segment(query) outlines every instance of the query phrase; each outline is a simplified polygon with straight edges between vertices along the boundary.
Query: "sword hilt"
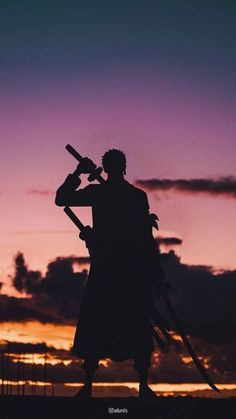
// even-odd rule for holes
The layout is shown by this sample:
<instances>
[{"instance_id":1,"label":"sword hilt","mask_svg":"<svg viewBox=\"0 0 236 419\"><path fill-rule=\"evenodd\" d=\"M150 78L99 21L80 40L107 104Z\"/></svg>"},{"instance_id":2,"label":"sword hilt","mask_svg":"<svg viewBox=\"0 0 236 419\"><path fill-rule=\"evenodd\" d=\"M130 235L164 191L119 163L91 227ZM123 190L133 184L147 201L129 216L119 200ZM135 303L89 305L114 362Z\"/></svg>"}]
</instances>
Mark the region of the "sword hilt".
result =
<instances>
[{"instance_id":1,"label":"sword hilt","mask_svg":"<svg viewBox=\"0 0 236 419\"><path fill-rule=\"evenodd\" d=\"M96 166L95 168L90 174L88 178L89 181L91 182L95 180L98 180L99 183L104 183L105 181L105 179L101 176L102 168ZM69 144L68 143L65 147L68 152L79 162L83 161L83 157Z\"/></svg>"},{"instance_id":2,"label":"sword hilt","mask_svg":"<svg viewBox=\"0 0 236 419\"><path fill-rule=\"evenodd\" d=\"M104 180L101 175L103 169L100 167L96 167L93 172L89 175L88 180L91 182L95 180L95 179L99 181L101 184Z\"/></svg>"}]
</instances>

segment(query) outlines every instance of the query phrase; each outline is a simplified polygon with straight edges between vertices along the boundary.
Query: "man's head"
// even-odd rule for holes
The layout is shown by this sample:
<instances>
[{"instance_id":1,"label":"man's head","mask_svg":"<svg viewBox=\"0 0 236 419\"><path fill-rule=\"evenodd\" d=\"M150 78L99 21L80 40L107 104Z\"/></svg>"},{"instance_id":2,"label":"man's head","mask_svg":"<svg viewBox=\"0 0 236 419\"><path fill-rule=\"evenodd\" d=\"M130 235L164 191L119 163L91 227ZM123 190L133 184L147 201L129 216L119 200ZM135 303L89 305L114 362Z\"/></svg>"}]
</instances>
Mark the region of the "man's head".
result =
<instances>
[{"instance_id":1,"label":"man's head","mask_svg":"<svg viewBox=\"0 0 236 419\"><path fill-rule=\"evenodd\" d=\"M119 175L117 176L122 175L126 173L126 159L125 154L121 151L116 149L113 149L109 150L103 155L102 160L102 165L105 172L109 175L114 176Z\"/></svg>"}]
</instances>

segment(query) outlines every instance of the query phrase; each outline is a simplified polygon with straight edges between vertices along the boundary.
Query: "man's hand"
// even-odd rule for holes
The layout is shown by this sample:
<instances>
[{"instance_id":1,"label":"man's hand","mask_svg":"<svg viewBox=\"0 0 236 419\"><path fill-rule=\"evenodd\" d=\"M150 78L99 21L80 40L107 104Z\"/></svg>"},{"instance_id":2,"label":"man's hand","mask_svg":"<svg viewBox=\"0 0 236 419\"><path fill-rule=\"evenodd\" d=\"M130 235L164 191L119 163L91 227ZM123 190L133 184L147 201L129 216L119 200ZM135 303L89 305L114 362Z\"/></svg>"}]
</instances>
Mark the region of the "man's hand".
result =
<instances>
[{"instance_id":1,"label":"man's hand","mask_svg":"<svg viewBox=\"0 0 236 419\"><path fill-rule=\"evenodd\" d=\"M90 256L94 246L94 232L93 228L89 226L85 226L85 228L81 231L79 235L80 239L84 240L89 251L90 254Z\"/></svg>"},{"instance_id":2,"label":"man's hand","mask_svg":"<svg viewBox=\"0 0 236 419\"><path fill-rule=\"evenodd\" d=\"M76 171L78 174L81 173L85 174L89 174L94 171L96 167L95 163L90 159L86 157L78 164Z\"/></svg>"}]
</instances>

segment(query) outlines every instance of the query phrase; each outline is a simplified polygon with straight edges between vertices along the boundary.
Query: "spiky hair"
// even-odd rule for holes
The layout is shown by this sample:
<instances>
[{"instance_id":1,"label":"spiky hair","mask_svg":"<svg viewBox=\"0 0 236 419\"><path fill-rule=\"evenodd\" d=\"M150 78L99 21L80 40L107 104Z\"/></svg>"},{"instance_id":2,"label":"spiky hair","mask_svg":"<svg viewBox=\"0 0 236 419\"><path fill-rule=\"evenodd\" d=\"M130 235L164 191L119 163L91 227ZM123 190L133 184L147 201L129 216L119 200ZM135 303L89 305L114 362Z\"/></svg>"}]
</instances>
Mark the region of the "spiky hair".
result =
<instances>
[{"instance_id":1,"label":"spiky hair","mask_svg":"<svg viewBox=\"0 0 236 419\"><path fill-rule=\"evenodd\" d=\"M103 168L105 171L106 172L110 170L115 168L119 168L125 171L126 167L126 157L124 153L120 150L116 149L109 149L102 157L102 164Z\"/></svg>"}]
</instances>

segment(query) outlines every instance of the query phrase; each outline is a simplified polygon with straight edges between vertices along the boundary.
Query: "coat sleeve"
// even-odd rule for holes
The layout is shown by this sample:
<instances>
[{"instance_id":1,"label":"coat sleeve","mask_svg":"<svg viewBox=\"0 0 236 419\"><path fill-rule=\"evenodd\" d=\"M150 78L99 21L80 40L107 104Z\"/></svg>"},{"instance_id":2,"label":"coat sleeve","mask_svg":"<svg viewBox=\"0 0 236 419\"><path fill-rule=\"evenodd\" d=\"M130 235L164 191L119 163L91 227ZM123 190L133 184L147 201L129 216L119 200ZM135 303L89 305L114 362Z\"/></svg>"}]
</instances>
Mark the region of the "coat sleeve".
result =
<instances>
[{"instance_id":1,"label":"coat sleeve","mask_svg":"<svg viewBox=\"0 0 236 419\"><path fill-rule=\"evenodd\" d=\"M92 206L94 202L95 198L95 193L96 185L89 185L82 189L77 190L81 183L81 179L79 177L72 174L69 174L66 179L64 183L57 189L56 195L55 202L57 206Z\"/></svg>"}]
</instances>

